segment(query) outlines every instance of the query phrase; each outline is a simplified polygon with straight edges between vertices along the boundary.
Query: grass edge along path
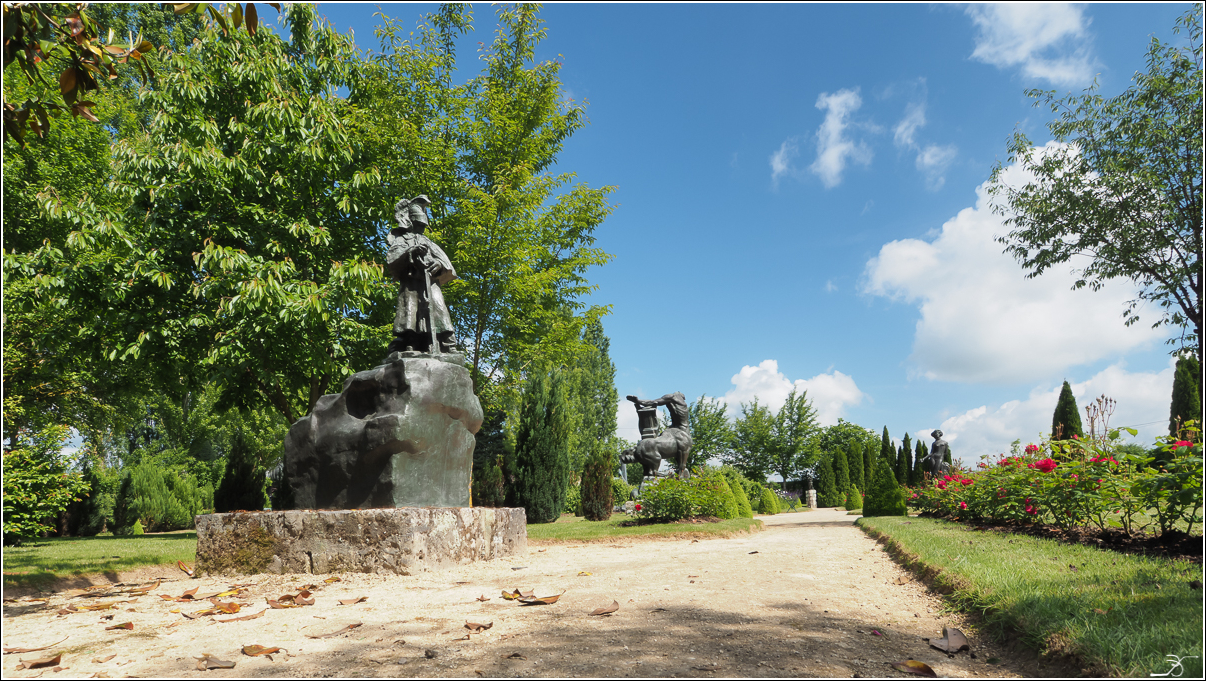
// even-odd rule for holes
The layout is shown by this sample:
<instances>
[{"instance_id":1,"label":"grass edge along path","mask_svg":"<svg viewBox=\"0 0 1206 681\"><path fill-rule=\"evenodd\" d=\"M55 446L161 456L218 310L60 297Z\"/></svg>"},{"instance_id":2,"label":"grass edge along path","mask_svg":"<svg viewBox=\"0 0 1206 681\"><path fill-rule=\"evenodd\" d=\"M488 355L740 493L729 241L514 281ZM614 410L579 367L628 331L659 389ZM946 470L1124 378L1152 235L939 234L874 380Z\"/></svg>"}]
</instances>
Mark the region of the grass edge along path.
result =
<instances>
[{"instance_id":1,"label":"grass edge along path","mask_svg":"<svg viewBox=\"0 0 1206 681\"><path fill-rule=\"evenodd\" d=\"M100 575L111 575L141 568L175 564L178 559L191 565L195 561L196 545L196 531L147 534L134 536L60 537L27 540L22 546L4 547L3 558L3 585L5 589L19 588L36 589L49 587L61 581Z\"/></svg>"},{"instance_id":2,"label":"grass edge along path","mask_svg":"<svg viewBox=\"0 0 1206 681\"><path fill-rule=\"evenodd\" d=\"M716 522L684 523L664 523L623 527L618 525L633 518L621 513L615 513L609 521L587 521L580 517L564 515L554 523L530 524L526 527L528 542L538 544L608 542L625 539L724 538L760 531L763 527L762 521L757 519L741 518Z\"/></svg>"},{"instance_id":3,"label":"grass edge along path","mask_svg":"<svg viewBox=\"0 0 1206 681\"><path fill-rule=\"evenodd\" d=\"M1001 639L1016 634L1026 644L1044 652L1071 656L1092 674L1141 677L1170 671L1169 654L1183 659L1183 678L1203 676L1203 607L1201 587L1191 588L1191 581L1202 579L1202 566L1189 562L1122 554L1103 549L1016 534L979 531L958 523L927 518L876 517L857 519L856 524L871 536L884 541L889 554L937 591L945 594L957 608L982 618L984 629Z\"/></svg>"}]
</instances>

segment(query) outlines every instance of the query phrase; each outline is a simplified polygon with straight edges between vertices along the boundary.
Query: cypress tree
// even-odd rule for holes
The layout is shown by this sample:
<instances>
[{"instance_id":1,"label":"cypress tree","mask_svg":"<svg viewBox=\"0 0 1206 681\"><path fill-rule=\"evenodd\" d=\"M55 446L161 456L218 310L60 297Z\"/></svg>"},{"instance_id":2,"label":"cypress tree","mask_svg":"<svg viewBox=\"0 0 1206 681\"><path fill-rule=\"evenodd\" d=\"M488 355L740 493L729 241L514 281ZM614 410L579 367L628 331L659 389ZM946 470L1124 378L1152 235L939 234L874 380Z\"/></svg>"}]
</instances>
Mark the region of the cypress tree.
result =
<instances>
[{"instance_id":1,"label":"cypress tree","mask_svg":"<svg viewBox=\"0 0 1206 681\"><path fill-rule=\"evenodd\" d=\"M1065 380L1054 412L1050 436L1052 440L1070 440L1074 434L1079 438L1083 438L1082 424L1078 407L1069 383Z\"/></svg>"},{"instance_id":2,"label":"cypress tree","mask_svg":"<svg viewBox=\"0 0 1206 681\"><path fill-rule=\"evenodd\" d=\"M508 472L513 482L507 491L507 506L525 508L528 523L553 522L559 517L564 506L570 471L569 444L570 417L564 378L555 370L550 376L540 373L531 376L524 385L516 437L515 452L508 464Z\"/></svg>"},{"instance_id":3,"label":"cypress tree","mask_svg":"<svg viewBox=\"0 0 1206 681\"><path fill-rule=\"evenodd\" d=\"M601 450L597 452L586 461L582 475L580 507L585 520L598 521L610 519L613 507L613 497L611 479L611 474L615 467L612 457L609 452Z\"/></svg>"},{"instance_id":4,"label":"cypress tree","mask_svg":"<svg viewBox=\"0 0 1206 681\"><path fill-rule=\"evenodd\" d=\"M242 510L247 511L261 511L267 500L265 494L266 471L258 470L245 436L241 428L235 432L228 458L225 473L214 495L214 511L220 513Z\"/></svg>"},{"instance_id":5,"label":"cypress tree","mask_svg":"<svg viewBox=\"0 0 1206 681\"><path fill-rule=\"evenodd\" d=\"M904 493L897 483L896 478L887 460L881 460L877 462L875 475L865 496L863 512L864 517L881 516L900 516L907 515L906 503Z\"/></svg>"},{"instance_id":6,"label":"cypress tree","mask_svg":"<svg viewBox=\"0 0 1206 681\"><path fill-rule=\"evenodd\" d=\"M850 472L851 483L860 489L864 489L865 485L865 467L863 457L863 446L857 441L850 444L847 456L848 465Z\"/></svg>"},{"instance_id":7,"label":"cypress tree","mask_svg":"<svg viewBox=\"0 0 1206 681\"><path fill-rule=\"evenodd\" d=\"M818 464L817 497L818 507L833 507L841 504L842 498L836 487L836 477L831 457L824 457Z\"/></svg>"},{"instance_id":8,"label":"cypress tree","mask_svg":"<svg viewBox=\"0 0 1206 681\"><path fill-rule=\"evenodd\" d=\"M499 462L505 459L507 449L503 427L505 412L500 409L493 409L486 413L482 425L475 436L475 447L473 453L472 484L472 504L476 507L501 507L505 504L504 489L504 476Z\"/></svg>"},{"instance_id":9,"label":"cypress tree","mask_svg":"<svg viewBox=\"0 0 1206 681\"><path fill-rule=\"evenodd\" d=\"M948 464L953 464L953 453L948 443L946 451L944 455L944 462Z\"/></svg>"},{"instance_id":10,"label":"cypress tree","mask_svg":"<svg viewBox=\"0 0 1206 681\"><path fill-rule=\"evenodd\" d=\"M886 425L882 434L880 452L880 459L888 464L889 470L893 470L894 468L897 451L892 443ZM878 469L878 461L875 468Z\"/></svg>"},{"instance_id":11,"label":"cypress tree","mask_svg":"<svg viewBox=\"0 0 1206 681\"><path fill-rule=\"evenodd\" d=\"M911 475L910 480L910 486L915 486L921 483L924 478L924 468L923 459L927 456L928 451L923 441L919 439L916 443L915 448L916 448Z\"/></svg>"},{"instance_id":12,"label":"cypress tree","mask_svg":"<svg viewBox=\"0 0 1206 681\"><path fill-rule=\"evenodd\" d=\"M836 449L833 454L833 464L834 468L836 489L842 492L843 496L850 484L850 478L848 461L846 455L841 449Z\"/></svg>"},{"instance_id":13,"label":"cypress tree","mask_svg":"<svg viewBox=\"0 0 1206 681\"><path fill-rule=\"evenodd\" d=\"M1200 427L1202 418L1200 374L1200 366L1195 356L1183 356L1177 360L1172 391L1169 426L1169 435L1177 440L1186 439L1200 439L1196 437L1191 437L1192 433L1183 430L1184 423L1191 420L1198 421Z\"/></svg>"},{"instance_id":14,"label":"cypress tree","mask_svg":"<svg viewBox=\"0 0 1206 681\"><path fill-rule=\"evenodd\" d=\"M875 444L869 439L863 445L863 456L864 478L864 482L867 486L873 480L875 456ZM861 488L864 492L866 487Z\"/></svg>"},{"instance_id":15,"label":"cypress tree","mask_svg":"<svg viewBox=\"0 0 1206 681\"><path fill-rule=\"evenodd\" d=\"M910 478L912 470L912 456L913 454L911 437L906 433L903 438L901 449L901 465L902 467L900 479L901 484L907 486L910 484Z\"/></svg>"}]
</instances>

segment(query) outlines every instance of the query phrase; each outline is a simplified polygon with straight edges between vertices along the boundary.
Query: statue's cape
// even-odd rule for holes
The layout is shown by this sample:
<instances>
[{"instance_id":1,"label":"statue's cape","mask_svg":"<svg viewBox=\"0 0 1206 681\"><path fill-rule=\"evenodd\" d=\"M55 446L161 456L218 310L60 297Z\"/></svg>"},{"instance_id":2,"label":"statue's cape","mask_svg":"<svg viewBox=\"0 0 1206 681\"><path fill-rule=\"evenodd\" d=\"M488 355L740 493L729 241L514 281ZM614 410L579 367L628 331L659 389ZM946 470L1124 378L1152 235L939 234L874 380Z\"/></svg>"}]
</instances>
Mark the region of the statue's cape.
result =
<instances>
[{"instance_id":1,"label":"statue's cape","mask_svg":"<svg viewBox=\"0 0 1206 681\"><path fill-rule=\"evenodd\" d=\"M456 273L446 253L434 242L425 235L407 232L400 235L391 233L388 237L389 248L386 259L389 270L399 277L408 275L409 263L407 255L412 249L421 244L426 246L427 250L426 260L433 260L439 264L441 271L432 281L442 286L456 277Z\"/></svg>"}]
</instances>

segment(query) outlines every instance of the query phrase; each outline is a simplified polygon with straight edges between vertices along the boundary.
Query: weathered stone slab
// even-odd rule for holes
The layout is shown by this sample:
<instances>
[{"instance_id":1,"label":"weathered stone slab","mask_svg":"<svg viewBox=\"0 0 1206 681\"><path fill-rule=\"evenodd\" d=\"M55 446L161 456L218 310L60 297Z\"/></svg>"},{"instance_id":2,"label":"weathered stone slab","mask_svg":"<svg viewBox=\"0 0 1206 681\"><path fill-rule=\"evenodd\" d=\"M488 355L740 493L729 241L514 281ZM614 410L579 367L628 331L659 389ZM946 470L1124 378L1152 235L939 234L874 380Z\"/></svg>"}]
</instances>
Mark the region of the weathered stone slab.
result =
<instances>
[{"instance_id":1,"label":"weathered stone slab","mask_svg":"<svg viewBox=\"0 0 1206 681\"><path fill-rule=\"evenodd\" d=\"M380 366L356 373L345 382L342 392L320 397L310 414L294 423L287 435L284 451L284 472L293 496L289 505L295 509L332 509L469 506L474 436L482 424L483 413L461 354L394 353Z\"/></svg>"},{"instance_id":2,"label":"weathered stone slab","mask_svg":"<svg viewBox=\"0 0 1206 681\"><path fill-rule=\"evenodd\" d=\"M196 525L198 543L196 568L199 573L312 573L360 572L409 575L421 571L438 570L472 562L527 554L526 516L523 508L399 508L330 511L308 510L226 513L197 516Z\"/></svg>"}]
</instances>

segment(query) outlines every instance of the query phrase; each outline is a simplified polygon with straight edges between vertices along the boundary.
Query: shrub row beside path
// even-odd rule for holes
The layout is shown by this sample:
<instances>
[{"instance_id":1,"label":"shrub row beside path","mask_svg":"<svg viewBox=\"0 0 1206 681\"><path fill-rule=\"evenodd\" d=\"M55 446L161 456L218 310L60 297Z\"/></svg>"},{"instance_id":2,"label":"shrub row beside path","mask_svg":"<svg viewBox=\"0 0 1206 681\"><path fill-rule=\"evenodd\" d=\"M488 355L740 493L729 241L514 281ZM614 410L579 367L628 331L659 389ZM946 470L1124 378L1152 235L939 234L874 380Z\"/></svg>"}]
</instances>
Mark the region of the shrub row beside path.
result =
<instances>
[{"instance_id":1,"label":"shrub row beside path","mask_svg":"<svg viewBox=\"0 0 1206 681\"><path fill-rule=\"evenodd\" d=\"M36 647L71 637L48 651L3 656L3 676L24 679L43 670L17 671L17 661L61 652L72 676L109 675L202 677L380 676L387 677L559 676L654 677L905 676L888 666L911 657L931 665L941 676L1062 676L1066 670L1042 664L1024 651L1011 652L979 635L961 616L944 614L941 600L914 581L841 510L762 516L764 531L719 539L625 539L612 543L532 543L526 556L412 576L343 575L334 584L312 575L187 579L178 569L163 569L166 580L149 594L119 606L113 621L102 621L98 612L56 615L65 605L94 601L56 593L45 603L24 599L4 604L5 646ZM235 583L248 585L247 599L225 598L243 604L237 616L265 611L265 601L315 583L314 606L267 610L258 619L214 624L213 617L184 618L208 604L171 602L159 598L199 587L199 595L220 591ZM944 625L958 626L971 636L975 660L966 652L951 658L929 647L922 637L940 637ZM552 605L523 606L500 598L502 590L534 590L538 596L564 594ZM234 669L195 670L202 652L237 663ZM288 650L272 660L244 655L241 647L254 644ZM492 623L491 628L466 640L465 622ZM331 638L307 638L357 623L363 626ZM615 601L620 608L610 616L587 615ZM134 630L106 631L105 626L131 621ZM367 601L341 606L337 601L362 597Z\"/></svg>"}]
</instances>

